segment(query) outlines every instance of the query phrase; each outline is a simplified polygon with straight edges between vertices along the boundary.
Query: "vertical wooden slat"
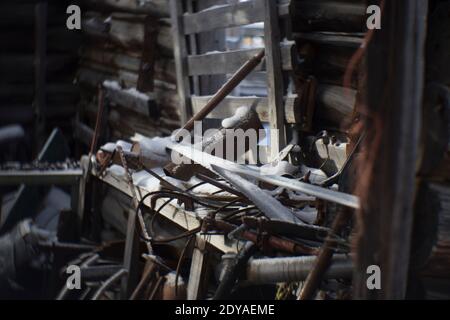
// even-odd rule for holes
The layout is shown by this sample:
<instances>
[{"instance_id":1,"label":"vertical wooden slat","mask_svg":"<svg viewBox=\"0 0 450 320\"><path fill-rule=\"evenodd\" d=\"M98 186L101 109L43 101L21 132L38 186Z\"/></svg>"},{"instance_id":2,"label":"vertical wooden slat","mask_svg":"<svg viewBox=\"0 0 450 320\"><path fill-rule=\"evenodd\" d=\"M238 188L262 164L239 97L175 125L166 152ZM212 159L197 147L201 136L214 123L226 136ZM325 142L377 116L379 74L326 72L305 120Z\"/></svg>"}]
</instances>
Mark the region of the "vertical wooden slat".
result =
<instances>
[{"instance_id":1,"label":"vertical wooden slat","mask_svg":"<svg viewBox=\"0 0 450 320\"><path fill-rule=\"evenodd\" d=\"M135 209L131 208L128 214L127 230L125 244L123 267L129 273L124 277L122 278L121 289L121 299L128 299L138 282L138 263L136 263L139 259L139 239L137 231L136 224L137 217Z\"/></svg>"},{"instance_id":2,"label":"vertical wooden slat","mask_svg":"<svg viewBox=\"0 0 450 320\"><path fill-rule=\"evenodd\" d=\"M33 107L35 119L34 127L35 131L35 152L40 149L44 141L45 133L45 124L46 94L46 70L47 32L47 13L48 5L47 1L42 1L35 4L35 62L34 60L35 67L35 95Z\"/></svg>"},{"instance_id":3,"label":"vertical wooden slat","mask_svg":"<svg viewBox=\"0 0 450 320\"><path fill-rule=\"evenodd\" d=\"M269 120L271 132L271 156L273 159L286 144L284 120L283 96L284 92L283 79L281 63L280 40L280 35L278 15L277 1L269 0L265 0L265 19L264 23L265 35L266 59L268 93L269 107Z\"/></svg>"},{"instance_id":4,"label":"vertical wooden slat","mask_svg":"<svg viewBox=\"0 0 450 320\"><path fill-rule=\"evenodd\" d=\"M196 241L196 245L193 251L192 255L192 259L187 290L187 300L197 300L202 299L202 285L206 280L205 268L206 266L206 250L206 241L199 237L197 237Z\"/></svg>"},{"instance_id":5,"label":"vertical wooden slat","mask_svg":"<svg viewBox=\"0 0 450 320\"><path fill-rule=\"evenodd\" d=\"M177 78L177 89L180 100L181 116L181 122L185 124L192 115L192 110L190 102L190 86L187 69L187 52L186 39L184 34L182 18L183 18L183 0L170 0L171 19L174 43L174 53Z\"/></svg>"},{"instance_id":6,"label":"vertical wooden slat","mask_svg":"<svg viewBox=\"0 0 450 320\"><path fill-rule=\"evenodd\" d=\"M189 54L191 55L195 55L199 53L197 46L197 34L190 34L188 36L190 49ZM193 76L192 79L193 92L191 92L195 95L200 95L200 77L198 76ZM190 13L194 13L194 0L186 0L187 8L187 12Z\"/></svg>"},{"instance_id":7,"label":"vertical wooden slat","mask_svg":"<svg viewBox=\"0 0 450 320\"><path fill-rule=\"evenodd\" d=\"M420 0L385 1L381 30L376 31L368 50L367 62L368 68L367 100L369 117L366 144L368 158L360 168L359 179L364 179L363 185L362 204L357 242L354 283L354 299L405 299L407 289L413 219L413 206L416 182L415 178L421 120L421 111L424 77L424 54L428 1ZM379 266L381 273L381 288L370 290L367 285L368 276L367 268L372 265Z\"/></svg>"}]
</instances>

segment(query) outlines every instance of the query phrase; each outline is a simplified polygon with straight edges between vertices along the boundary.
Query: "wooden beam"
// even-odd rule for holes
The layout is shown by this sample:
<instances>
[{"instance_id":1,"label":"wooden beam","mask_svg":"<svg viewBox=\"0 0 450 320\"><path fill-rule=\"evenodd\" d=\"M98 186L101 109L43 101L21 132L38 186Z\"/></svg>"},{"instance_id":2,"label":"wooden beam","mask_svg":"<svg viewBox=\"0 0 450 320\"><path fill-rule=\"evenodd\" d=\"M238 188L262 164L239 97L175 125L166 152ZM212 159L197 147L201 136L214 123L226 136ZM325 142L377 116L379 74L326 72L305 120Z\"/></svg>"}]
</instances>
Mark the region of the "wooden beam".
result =
<instances>
[{"instance_id":1,"label":"wooden beam","mask_svg":"<svg viewBox=\"0 0 450 320\"><path fill-rule=\"evenodd\" d=\"M84 47L81 53L81 59L83 59L106 65L112 68L122 69L134 72L139 72L140 60L139 58L109 50L104 49L97 47Z\"/></svg>"},{"instance_id":2,"label":"wooden beam","mask_svg":"<svg viewBox=\"0 0 450 320\"><path fill-rule=\"evenodd\" d=\"M154 100L149 95L140 92L134 89L124 89L119 86L117 82L106 81L102 83L106 91L106 95L109 101L140 114L146 116L150 116L150 103Z\"/></svg>"},{"instance_id":3,"label":"wooden beam","mask_svg":"<svg viewBox=\"0 0 450 320\"><path fill-rule=\"evenodd\" d=\"M181 120L182 123L186 123L192 116L192 110L190 102L190 85L188 75L187 55L188 53L186 43L185 32L183 22L183 8L182 1L178 0L170 0L170 7L174 46L174 52L177 77L177 90L180 98Z\"/></svg>"},{"instance_id":4,"label":"wooden beam","mask_svg":"<svg viewBox=\"0 0 450 320\"><path fill-rule=\"evenodd\" d=\"M367 52L367 92L368 114L366 144L367 156L359 170L357 176L364 179L357 191L362 195L362 212L358 214L360 230L356 239L356 254L354 280L354 299L405 299L408 281L413 220L413 206L416 184L416 171L421 124L424 77L425 43L427 23L428 0L398 0L386 1L382 21L382 29L375 32ZM372 264L380 267L381 285L380 290L370 290L367 285L368 276L367 271Z\"/></svg>"},{"instance_id":5,"label":"wooden beam","mask_svg":"<svg viewBox=\"0 0 450 320\"><path fill-rule=\"evenodd\" d=\"M264 20L264 5L262 0L251 0L249 1L228 5L223 5L209 8L193 14L188 14L183 17L183 21L184 31L186 34L199 33L216 29L224 28L228 28L260 22Z\"/></svg>"},{"instance_id":6,"label":"wooden beam","mask_svg":"<svg viewBox=\"0 0 450 320\"><path fill-rule=\"evenodd\" d=\"M197 33L198 53L204 53L214 51L223 51L227 50L226 39L226 29L218 29L211 31L198 34ZM226 80L226 74L216 75L208 75L200 76L200 93L197 95L211 95L218 91ZM195 9L198 11L205 9L213 5L221 5L228 4L229 0L204 0L200 1L197 1L197 6Z\"/></svg>"},{"instance_id":7,"label":"wooden beam","mask_svg":"<svg viewBox=\"0 0 450 320\"><path fill-rule=\"evenodd\" d=\"M203 284L207 281L205 271L206 273L206 257L207 253L206 248L206 241L201 238L202 237L197 237L195 246L192 255L192 259L189 277L189 281L187 287L187 300L198 300L202 299L202 290Z\"/></svg>"},{"instance_id":8,"label":"wooden beam","mask_svg":"<svg viewBox=\"0 0 450 320\"><path fill-rule=\"evenodd\" d=\"M188 57L188 67L189 75L225 74L232 74L237 70L247 61L261 51L261 48L256 48L254 49L246 49L221 52L216 52L199 55L192 55ZM296 59L295 53L296 47L294 42L281 43L281 57L283 70L288 71L293 70ZM266 68L265 63L262 63L254 69L256 71L264 71Z\"/></svg>"},{"instance_id":9,"label":"wooden beam","mask_svg":"<svg viewBox=\"0 0 450 320\"><path fill-rule=\"evenodd\" d=\"M264 4L264 0L249 0L251 1L239 2L233 4L212 6L196 13L185 15L183 21L186 34L201 33L217 29L237 27L264 21L265 17ZM288 17L291 10L291 5L288 3L283 3L279 5L275 4L278 8L277 13L280 18Z\"/></svg>"},{"instance_id":10,"label":"wooden beam","mask_svg":"<svg viewBox=\"0 0 450 320\"><path fill-rule=\"evenodd\" d=\"M280 35L278 14L278 10L276 2L271 0L264 0L265 19L264 22L265 35L266 57L267 79L269 107L269 121L271 133L270 147L271 153L273 159L286 144L284 120L285 118L284 114L283 101L284 89L281 59L280 40Z\"/></svg>"}]
</instances>

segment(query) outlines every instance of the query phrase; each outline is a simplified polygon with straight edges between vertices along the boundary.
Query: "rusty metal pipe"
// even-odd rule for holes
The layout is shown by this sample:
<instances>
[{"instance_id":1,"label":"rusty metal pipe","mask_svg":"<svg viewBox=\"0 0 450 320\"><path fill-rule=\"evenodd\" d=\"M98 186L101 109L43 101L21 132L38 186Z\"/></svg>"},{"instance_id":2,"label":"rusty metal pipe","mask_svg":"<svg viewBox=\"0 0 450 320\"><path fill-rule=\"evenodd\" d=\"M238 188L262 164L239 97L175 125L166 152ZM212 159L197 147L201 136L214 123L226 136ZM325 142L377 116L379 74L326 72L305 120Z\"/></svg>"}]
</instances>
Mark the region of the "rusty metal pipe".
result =
<instances>
[{"instance_id":1,"label":"rusty metal pipe","mask_svg":"<svg viewBox=\"0 0 450 320\"><path fill-rule=\"evenodd\" d=\"M302 256L300 257L274 258L253 259L248 262L246 275L247 273L246 282L254 284L268 284L284 282L291 282L304 281L314 266L316 258L309 256ZM330 279L343 278L350 279L353 271L351 259L346 255L333 255L330 267L324 275L324 278Z\"/></svg>"}]
</instances>

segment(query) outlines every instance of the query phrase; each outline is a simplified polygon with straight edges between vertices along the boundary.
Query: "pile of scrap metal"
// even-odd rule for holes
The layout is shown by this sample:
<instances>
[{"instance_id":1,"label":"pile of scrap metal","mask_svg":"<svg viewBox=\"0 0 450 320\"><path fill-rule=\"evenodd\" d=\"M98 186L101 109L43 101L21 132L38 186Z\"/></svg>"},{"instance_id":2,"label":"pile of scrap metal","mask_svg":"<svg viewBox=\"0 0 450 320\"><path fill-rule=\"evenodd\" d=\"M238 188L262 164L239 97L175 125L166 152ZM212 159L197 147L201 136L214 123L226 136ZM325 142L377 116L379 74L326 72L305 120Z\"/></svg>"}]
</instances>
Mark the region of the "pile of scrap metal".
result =
<instances>
[{"instance_id":1,"label":"pile of scrap metal","mask_svg":"<svg viewBox=\"0 0 450 320\"><path fill-rule=\"evenodd\" d=\"M273 298L286 299L298 297L305 299L315 298L317 294L324 298L346 298L350 295L352 269L349 244L352 222L352 211L359 206L358 198L342 191L337 183L343 179L349 162L345 162L330 178L320 169L309 168L304 165L295 166L284 160L299 147L295 141L281 152L273 162L263 166L240 164L212 155L207 151L224 143L226 130L241 130L262 128L257 113L250 107L241 107L232 118L224 119L222 128L196 146L175 142L174 137L152 139L136 134L130 142L119 141L101 146L85 165L85 169L95 178L96 188L103 187L102 202L95 205L101 212L102 226L95 226L99 213L83 217L88 222L90 231L102 229L100 237L105 244L88 253L84 253L65 266L78 265L81 271L81 290L69 290L65 284L58 299L178 299ZM179 156L194 163L172 163Z\"/></svg>"}]
</instances>

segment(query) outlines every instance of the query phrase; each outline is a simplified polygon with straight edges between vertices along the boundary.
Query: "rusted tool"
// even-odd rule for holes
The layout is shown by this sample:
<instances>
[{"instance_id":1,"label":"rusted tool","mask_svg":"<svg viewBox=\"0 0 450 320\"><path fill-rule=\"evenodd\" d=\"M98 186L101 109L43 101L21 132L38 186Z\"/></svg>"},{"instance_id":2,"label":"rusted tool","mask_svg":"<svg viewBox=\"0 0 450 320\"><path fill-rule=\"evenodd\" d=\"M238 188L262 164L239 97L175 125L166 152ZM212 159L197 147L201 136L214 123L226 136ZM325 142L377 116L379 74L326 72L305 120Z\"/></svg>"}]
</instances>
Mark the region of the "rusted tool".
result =
<instances>
[{"instance_id":1,"label":"rusted tool","mask_svg":"<svg viewBox=\"0 0 450 320\"><path fill-rule=\"evenodd\" d=\"M180 137L181 132L184 129L190 131L194 128L194 122L204 119L222 100L236 88L243 79L255 69L257 65L261 62L265 55L265 51L264 49L257 54L245 63L219 90L200 111L191 118L175 135L175 139L177 142Z\"/></svg>"}]
</instances>

